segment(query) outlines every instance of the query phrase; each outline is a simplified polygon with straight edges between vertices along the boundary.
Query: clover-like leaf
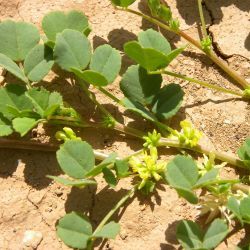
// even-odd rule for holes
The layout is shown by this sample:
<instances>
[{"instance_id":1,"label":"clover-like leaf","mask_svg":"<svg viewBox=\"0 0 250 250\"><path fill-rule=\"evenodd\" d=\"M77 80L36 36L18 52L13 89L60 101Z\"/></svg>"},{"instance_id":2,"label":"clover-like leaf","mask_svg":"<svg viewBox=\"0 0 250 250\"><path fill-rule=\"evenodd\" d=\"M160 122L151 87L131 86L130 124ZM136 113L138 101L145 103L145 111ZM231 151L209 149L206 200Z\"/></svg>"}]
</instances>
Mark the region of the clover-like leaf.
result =
<instances>
[{"instance_id":1,"label":"clover-like leaf","mask_svg":"<svg viewBox=\"0 0 250 250\"><path fill-rule=\"evenodd\" d=\"M244 163L247 166L245 167L250 167L250 138L247 138L245 142L243 144L238 150L238 154L240 158Z\"/></svg>"},{"instance_id":2,"label":"clover-like leaf","mask_svg":"<svg viewBox=\"0 0 250 250\"><path fill-rule=\"evenodd\" d=\"M169 184L171 186L177 190L178 194L186 199L191 203L197 203L198 201L197 197L193 192L192 190L196 183L197 183L199 174L198 173L198 168L195 162L191 158L184 156L178 155L172 160L168 163L166 170L165 177Z\"/></svg>"},{"instance_id":3,"label":"clover-like leaf","mask_svg":"<svg viewBox=\"0 0 250 250\"><path fill-rule=\"evenodd\" d=\"M164 68L168 65L166 57L163 53L151 48L143 48L139 43L135 41L127 42L124 46L124 50L127 55L143 67L149 71L154 71L158 69Z\"/></svg>"},{"instance_id":4,"label":"clover-like leaf","mask_svg":"<svg viewBox=\"0 0 250 250\"><path fill-rule=\"evenodd\" d=\"M76 212L72 212L72 213L66 215L62 218L59 221L57 227L57 234L60 239L68 246L74 248L81 249L85 249L92 234L92 227L87 217L82 215L77 214Z\"/></svg>"},{"instance_id":5,"label":"clover-like leaf","mask_svg":"<svg viewBox=\"0 0 250 250\"><path fill-rule=\"evenodd\" d=\"M25 92L26 90L24 86L15 84L9 84L4 87L0 88L0 111L5 117L9 119L12 119L17 116L12 114L9 110L10 106L11 107L18 111L32 111L33 107L33 106L30 100L25 96Z\"/></svg>"},{"instance_id":6,"label":"clover-like leaf","mask_svg":"<svg viewBox=\"0 0 250 250\"><path fill-rule=\"evenodd\" d=\"M72 180L61 177L56 176L52 176L48 175L47 177L57 182L66 186L74 187L83 188L88 185L97 185L97 182L93 180L87 179L82 179Z\"/></svg>"},{"instance_id":7,"label":"clover-like leaf","mask_svg":"<svg viewBox=\"0 0 250 250\"><path fill-rule=\"evenodd\" d=\"M94 237L101 238L111 239L115 239L115 238L118 234L120 231L120 226L119 224L112 221L110 222L105 225L99 230L93 234Z\"/></svg>"},{"instance_id":8,"label":"clover-like leaf","mask_svg":"<svg viewBox=\"0 0 250 250\"><path fill-rule=\"evenodd\" d=\"M70 29L78 31L82 33L85 32L90 29L89 26L87 17L81 12L73 10L66 13L65 13L61 11L55 11L51 12L44 16L42 23L42 27L47 37L50 41L55 42L57 33L60 33L66 29Z\"/></svg>"},{"instance_id":9,"label":"clover-like leaf","mask_svg":"<svg viewBox=\"0 0 250 250\"><path fill-rule=\"evenodd\" d=\"M15 61L22 61L24 60L26 56L33 47L39 43L40 37L38 29L33 25L28 23L22 22L16 22L9 20L0 23L0 52Z\"/></svg>"},{"instance_id":10,"label":"clover-like leaf","mask_svg":"<svg viewBox=\"0 0 250 250\"><path fill-rule=\"evenodd\" d=\"M240 212L240 202L238 202L238 200L236 198L232 197L231 196L228 200L227 207L236 217L240 222L243 226L243 220L242 216Z\"/></svg>"},{"instance_id":11,"label":"clover-like leaf","mask_svg":"<svg viewBox=\"0 0 250 250\"><path fill-rule=\"evenodd\" d=\"M213 249L222 242L225 237L227 236L228 232L229 232L228 227L225 221L221 219L215 219L211 224L207 230L203 238L203 248L206 249Z\"/></svg>"},{"instance_id":12,"label":"clover-like leaf","mask_svg":"<svg viewBox=\"0 0 250 250\"><path fill-rule=\"evenodd\" d=\"M22 118L16 118L12 121L14 130L20 134L22 136L26 135L29 131L38 125L38 123L42 121L43 120L37 120L33 118L24 117Z\"/></svg>"},{"instance_id":13,"label":"clover-like leaf","mask_svg":"<svg viewBox=\"0 0 250 250\"><path fill-rule=\"evenodd\" d=\"M13 131L11 126L11 122L7 119L0 113L0 137L7 136L11 134L12 134Z\"/></svg>"},{"instance_id":14,"label":"clover-like leaf","mask_svg":"<svg viewBox=\"0 0 250 250\"><path fill-rule=\"evenodd\" d=\"M118 181L117 180L114 174L109 168L105 167L104 169L103 167L102 173L103 171L103 176L105 180L108 184L110 187L114 188L117 184Z\"/></svg>"},{"instance_id":15,"label":"clover-like leaf","mask_svg":"<svg viewBox=\"0 0 250 250\"><path fill-rule=\"evenodd\" d=\"M144 48L151 48L163 53L164 54L166 55L170 53L171 51L171 47L169 43L165 37L158 32L152 29L149 29L145 31L139 33L138 38L139 44Z\"/></svg>"},{"instance_id":16,"label":"clover-like leaf","mask_svg":"<svg viewBox=\"0 0 250 250\"><path fill-rule=\"evenodd\" d=\"M219 172L219 169L217 168L213 168L201 177L199 179L195 185L196 188L205 186L207 185L212 181L216 180L216 178Z\"/></svg>"},{"instance_id":17,"label":"clover-like leaf","mask_svg":"<svg viewBox=\"0 0 250 250\"><path fill-rule=\"evenodd\" d=\"M178 225L176 235L178 240L181 244L184 249L202 249L202 236L203 238L202 232L199 226L195 223L191 221L182 220Z\"/></svg>"},{"instance_id":18,"label":"clover-like leaf","mask_svg":"<svg viewBox=\"0 0 250 250\"><path fill-rule=\"evenodd\" d=\"M54 63L53 58L53 50L47 46L39 44L40 45L37 45L30 51L25 59L24 64L24 71L29 80L34 82L38 82L40 81L48 74L52 67Z\"/></svg>"},{"instance_id":19,"label":"clover-like leaf","mask_svg":"<svg viewBox=\"0 0 250 250\"><path fill-rule=\"evenodd\" d=\"M111 1L115 6L126 7L127 7L135 2L137 0L111 0Z\"/></svg>"},{"instance_id":20,"label":"clover-like leaf","mask_svg":"<svg viewBox=\"0 0 250 250\"><path fill-rule=\"evenodd\" d=\"M177 113L181 106L183 99L184 93L179 85L173 83L163 87L155 97L153 101L153 105L152 112L160 119L167 119L173 116Z\"/></svg>"},{"instance_id":21,"label":"clover-like leaf","mask_svg":"<svg viewBox=\"0 0 250 250\"><path fill-rule=\"evenodd\" d=\"M91 55L91 51L90 44L88 40L85 35L78 31L67 29L60 33L58 34L56 40L54 51L55 60L61 68L67 71L72 71L72 68L75 68L79 70L86 68L90 61Z\"/></svg>"},{"instance_id":22,"label":"clover-like leaf","mask_svg":"<svg viewBox=\"0 0 250 250\"><path fill-rule=\"evenodd\" d=\"M60 166L63 171L69 176L73 178L80 179L81 179L85 178L86 174L91 171L94 167L95 163L95 158L93 150L91 146L86 142L75 140L69 140L71 141L66 141L62 146L61 144L60 148L57 152L57 159Z\"/></svg>"},{"instance_id":23,"label":"clover-like leaf","mask_svg":"<svg viewBox=\"0 0 250 250\"><path fill-rule=\"evenodd\" d=\"M16 77L26 83L27 83L27 78L26 78L24 73L18 66L18 65L7 56L3 54L0 54L0 66L4 68Z\"/></svg>"},{"instance_id":24,"label":"clover-like leaf","mask_svg":"<svg viewBox=\"0 0 250 250\"><path fill-rule=\"evenodd\" d=\"M46 118L54 113L63 103L62 97L59 93L55 92L52 92L52 93L48 91L43 88L39 89L37 88L33 88L26 92L26 96L30 99L33 104L35 108L37 113L43 118Z\"/></svg>"},{"instance_id":25,"label":"clover-like leaf","mask_svg":"<svg viewBox=\"0 0 250 250\"><path fill-rule=\"evenodd\" d=\"M132 111L140 115L144 118L151 121L155 121L156 119L154 115L144 107L141 103L134 101L127 99L129 98L124 98L122 101L122 103L127 109Z\"/></svg>"},{"instance_id":26,"label":"clover-like leaf","mask_svg":"<svg viewBox=\"0 0 250 250\"><path fill-rule=\"evenodd\" d=\"M142 105L146 105L151 104L153 99L160 89L162 81L162 79L161 75L152 75L148 74L146 70L138 65L132 65L134 66L130 66L123 76L120 85L121 90L128 99L141 103Z\"/></svg>"}]
</instances>

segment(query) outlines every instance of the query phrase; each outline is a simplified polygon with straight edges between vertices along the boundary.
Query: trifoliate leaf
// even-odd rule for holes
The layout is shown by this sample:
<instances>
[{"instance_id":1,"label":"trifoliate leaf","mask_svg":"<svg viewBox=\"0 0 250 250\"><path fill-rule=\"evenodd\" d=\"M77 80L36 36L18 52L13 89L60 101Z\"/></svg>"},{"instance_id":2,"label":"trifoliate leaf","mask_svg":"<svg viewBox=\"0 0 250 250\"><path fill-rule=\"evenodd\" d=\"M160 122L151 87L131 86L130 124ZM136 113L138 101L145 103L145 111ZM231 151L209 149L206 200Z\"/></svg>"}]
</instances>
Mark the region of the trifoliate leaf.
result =
<instances>
[{"instance_id":1,"label":"trifoliate leaf","mask_svg":"<svg viewBox=\"0 0 250 250\"><path fill-rule=\"evenodd\" d=\"M128 99L141 103L142 105L146 105L151 104L153 99L160 89L162 81L162 79L161 75L152 75L148 74L146 70L138 65L134 65L128 68L128 69L123 76L120 85L121 90Z\"/></svg>"},{"instance_id":2,"label":"trifoliate leaf","mask_svg":"<svg viewBox=\"0 0 250 250\"><path fill-rule=\"evenodd\" d=\"M52 92L52 93L48 91L43 88L40 89L36 88L32 88L26 92L26 96L30 99L34 106L38 114L43 118L45 118L54 113L63 103L62 97L59 93L55 92Z\"/></svg>"},{"instance_id":3,"label":"trifoliate leaf","mask_svg":"<svg viewBox=\"0 0 250 250\"><path fill-rule=\"evenodd\" d=\"M66 29L61 33L57 35L54 51L55 60L61 68L67 71L72 71L72 68L76 68L80 70L86 68L90 61L91 55L91 51L90 44L88 40L85 35L78 31Z\"/></svg>"},{"instance_id":4,"label":"trifoliate leaf","mask_svg":"<svg viewBox=\"0 0 250 250\"><path fill-rule=\"evenodd\" d=\"M66 215L62 218L59 221L57 227L57 234L60 239L68 246L73 248L82 249L86 249L88 241L90 238L92 234L92 227L87 217L82 215L82 216L74 212L71 213Z\"/></svg>"},{"instance_id":5,"label":"trifoliate leaf","mask_svg":"<svg viewBox=\"0 0 250 250\"><path fill-rule=\"evenodd\" d=\"M175 115L177 113L181 106L183 99L184 93L179 85L173 83L163 87L155 97L153 101L153 105L152 112L160 119L168 119Z\"/></svg>"},{"instance_id":6,"label":"trifoliate leaf","mask_svg":"<svg viewBox=\"0 0 250 250\"><path fill-rule=\"evenodd\" d=\"M93 235L94 237L101 238L111 239L115 239L115 238L118 234L120 231L120 226L119 224L112 221L102 227L101 229L94 234Z\"/></svg>"},{"instance_id":7,"label":"trifoliate leaf","mask_svg":"<svg viewBox=\"0 0 250 250\"><path fill-rule=\"evenodd\" d=\"M57 159L60 166L63 171L72 178L81 179L85 178L86 174L91 171L94 167L95 163L95 158L93 150L91 146L86 142L74 140L69 140L64 143L57 152Z\"/></svg>"},{"instance_id":8,"label":"trifoliate leaf","mask_svg":"<svg viewBox=\"0 0 250 250\"><path fill-rule=\"evenodd\" d=\"M46 35L49 40L55 42L56 38L56 35L66 29L70 29L78 31L82 33L90 29L89 26L87 17L81 12L73 10L67 13L65 13L61 11L55 11L51 12L44 16L42 23L42 27Z\"/></svg>"},{"instance_id":9,"label":"trifoliate leaf","mask_svg":"<svg viewBox=\"0 0 250 250\"><path fill-rule=\"evenodd\" d=\"M30 51L25 59L24 64L24 71L26 75L29 79L30 81L37 82L41 81L49 72L51 69L54 63L53 58L53 50L47 46L45 46L40 44L36 46Z\"/></svg>"},{"instance_id":10,"label":"trifoliate leaf","mask_svg":"<svg viewBox=\"0 0 250 250\"><path fill-rule=\"evenodd\" d=\"M24 60L26 56L33 47L39 43L40 37L38 29L33 25L29 23L21 22L16 22L9 20L0 23L0 52L15 61L22 61Z\"/></svg>"},{"instance_id":11,"label":"trifoliate leaf","mask_svg":"<svg viewBox=\"0 0 250 250\"><path fill-rule=\"evenodd\" d=\"M24 74L24 73L18 66L18 65L7 56L3 54L0 54L0 66L4 68L16 77L26 83L27 83L27 79Z\"/></svg>"},{"instance_id":12,"label":"trifoliate leaf","mask_svg":"<svg viewBox=\"0 0 250 250\"><path fill-rule=\"evenodd\" d=\"M41 120L37 120L32 118L22 117L24 118L16 118L12 121L14 130L20 134L22 136L26 135L30 130L37 126L38 123L42 121Z\"/></svg>"}]
</instances>

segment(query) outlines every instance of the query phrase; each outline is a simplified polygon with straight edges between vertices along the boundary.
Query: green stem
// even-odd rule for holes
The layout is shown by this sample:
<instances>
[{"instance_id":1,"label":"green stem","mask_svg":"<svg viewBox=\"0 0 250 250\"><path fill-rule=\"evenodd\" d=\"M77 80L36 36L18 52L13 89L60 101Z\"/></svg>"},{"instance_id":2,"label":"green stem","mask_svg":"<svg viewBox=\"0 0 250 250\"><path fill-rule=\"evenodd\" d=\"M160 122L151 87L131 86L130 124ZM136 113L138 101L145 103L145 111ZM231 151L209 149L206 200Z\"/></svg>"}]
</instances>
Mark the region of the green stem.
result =
<instances>
[{"instance_id":1,"label":"green stem","mask_svg":"<svg viewBox=\"0 0 250 250\"><path fill-rule=\"evenodd\" d=\"M245 97L243 93L242 91L242 93L235 91L226 89L209 83L188 77L187 76L176 73L169 71L165 70L162 70L158 71L148 72L151 74L164 74L168 75L181 79L198 84L204 87L205 87L229 94L235 95L241 97Z\"/></svg>"},{"instance_id":2,"label":"green stem","mask_svg":"<svg viewBox=\"0 0 250 250\"><path fill-rule=\"evenodd\" d=\"M236 184L240 183L240 180L230 179L223 179L221 180L216 180L210 181L204 184L198 185L195 186L194 189L201 189L199 188L203 187L216 184Z\"/></svg>"},{"instance_id":3,"label":"green stem","mask_svg":"<svg viewBox=\"0 0 250 250\"><path fill-rule=\"evenodd\" d=\"M207 33L205 20L203 10L202 4L202 0L197 0L198 2L199 15L200 15L202 30L203 34L203 38L205 38L209 35Z\"/></svg>"},{"instance_id":4,"label":"green stem","mask_svg":"<svg viewBox=\"0 0 250 250\"><path fill-rule=\"evenodd\" d=\"M233 79L237 82L245 89L249 87L249 83L234 70L232 69L212 51L203 51L200 42L194 39L188 35L183 31L179 30L180 31L173 30L167 25L163 23L158 20L147 15L145 15L137 11L127 8L117 8L117 9L131 13L141 17L146 20L164 29L174 33L182 37L190 43L192 44L204 53L215 63L222 69Z\"/></svg>"},{"instance_id":5,"label":"green stem","mask_svg":"<svg viewBox=\"0 0 250 250\"><path fill-rule=\"evenodd\" d=\"M112 94L102 87L97 87L102 93L114 101L114 102L119 104L122 105L122 102L119 102L121 101Z\"/></svg>"},{"instance_id":6,"label":"green stem","mask_svg":"<svg viewBox=\"0 0 250 250\"><path fill-rule=\"evenodd\" d=\"M114 214L127 200L133 196L137 188L137 186L135 186L123 197L122 198L110 211L103 219L97 227L93 233L93 235L94 235L103 228L105 224L109 221ZM91 242L89 243L90 247L89 250L92 249L95 238L92 238Z\"/></svg>"}]
</instances>

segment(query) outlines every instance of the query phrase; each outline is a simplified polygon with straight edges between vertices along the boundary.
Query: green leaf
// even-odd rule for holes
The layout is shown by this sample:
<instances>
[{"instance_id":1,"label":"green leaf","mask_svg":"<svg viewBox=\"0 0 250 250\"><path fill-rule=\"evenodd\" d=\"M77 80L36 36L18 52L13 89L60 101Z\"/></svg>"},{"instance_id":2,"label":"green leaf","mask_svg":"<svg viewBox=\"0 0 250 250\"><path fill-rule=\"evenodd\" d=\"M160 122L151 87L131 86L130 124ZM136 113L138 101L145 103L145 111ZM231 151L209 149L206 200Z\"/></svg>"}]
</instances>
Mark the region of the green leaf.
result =
<instances>
[{"instance_id":1,"label":"green leaf","mask_svg":"<svg viewBox=\"0 0 250 250\"><path fill-rule=\"evenodd\" d=\"M166 65L165 67L169 65L175 58L185 50L186 46L182 47L181 47L171 51L170 53L166 55Z\"/></svg>"},{"instance_id":2,"label":"green leaf","mask_svg":"<svg viewBox=\"0 0 250 250\"><path fill-rule=\"evenodd\" d=\"M152 75L148 74L146 70L138 65L134 65L130 67L129 67L123 76L121 81L120 83L120 87L125 96L129 99L140 103L144 105L146 105L151 104L154 97L159 91L161 86L162 80L162 79L161 75Z\"/></svg>"},{"instance_id":3,"label":"green leaf","mask_svg":"<svg viewBox=\"0 0 250 250\"><path fill-rule=\"evenodd\" d=\"M160 91L155 97L153 101L153 105L152 112L160 119L168 119L175 115L177 113L181 106L183 99L184 93L179 85L173 83L163 87Z\"/></svg>"},{"instance_id":4,"label":"green leaf","mask_svg":"<svg viewBox=\"0 0 250 250\"><path fill-rule=\"evenodd\" d=\"M27 110L32 111L33 107L32 103L31 102L25 95L26 88L24 86L13 84L8 84L4 87L0 88L0 111L5 117L9 119L13 119L14 118L13 114L9 112L9 108L12 107L16 109L18 111L23 111Z\"/></svg>"},{"instance_id":5,"label":"green leaf","mask_svg":"<svg viewBox=\"0 0 250 250\"><path fill-rule=\"evenodd\" d=\"M81 12L73 10L67 13L66 13L59 11L55 11L51 12L44 16L42 23L42 27L46 35L49 40L55 42L57 33L60 33L66 29L70 29L75 30L80 32L84 32L89 29L89 26L87 17Z\"/></svg>"},{"instance_id":6,"label":"green leaf","mask_svg":"<svg viewBox=\"0 0 250 250\"><path fill-rule=\"evenodd\" d=\"M117 184L117 180L114 174L111 170L106 167L102 170L104 177L105 181L109 184L110 187L114 188Z\"/></svg>"},{"instance_id":7,"label":"green leaf","mask_svg":"<svg viewBox=\"0 0 250 250\"><path fill-rule=\"evenodd\" d=\"M23 61L28 53L34 46L38 44L40 37L38 29L33 25L28 23L22 22L16 22L9 20L0 23L0 52L15 61Z\"/></svg>"},{"instance_id":8,"label":"green leaf","mask_svg":"<svg viewBox=\"0 0 250 250\"><path fill-rule=\"evenodd\" d=\"M72 180L63 178L62 177L52 176L48 175L50 176L46 176L51 179L52 179L57 182L66 186L76 187L81 188L83 188L88 185L97 185L96 181L87 179Z\"/></svg>"},{"instance_id":9,"label":"green leaf","mask_svg":"<svg viewBox=\"0 0 250 250\"><path fill-rule=\"evenodd\" d=\"M122 103L127 109L132 111L140 115L144 118L151 121L155 121L155 116L146 109L141 103L130 100L128 98L124 98L122 101Z\"/></svg>"},{"instance_id":10,"label":"green leaf","mask_svg":"<svg viewBox=\"0 0 250 250\"><path fill-rule=\"evenodd\" d=\"M181 244L184 249L202 249L202 232L199 226L195 223L191 221L182 220L177 227L177 231L176 234L178 240Z\"/></svg>"},{"instance_id":11,"label":"green leaf","mask_svg":"<svg viewBox=\"0 0 250 250\"><path fill-rule=\"evenodd\" d=\"M215 169L213 169L209 171L203 176L201 177L195 185L196 189L198 187L202 187L207 185L208 184L212 181L216 180L216 178L219 172L219 169L213 168Z\"/></svg>"},{"instance_id":12,"label":"green leaf","mask_svg":"<svg viewBox=\"0 0 250 250\"><path fill-rule=\"evenodd\" d=\"M72 71L72 68L76 68L80 70L86 68L90 61L91 55L91 51L90 44L88 40L85 35L78 31L66 29L61 33L57 35L54 51L55 60L61 68L67 71Z\"/></svg>"},{"instance_id":13,"label":"green leaf","mask_svg":"<svg viewBox=\"0 0 250 250\"><path fill-rule=\"evenodd\" d=\"M119 224L112 221L102 227L99 231L96 232L93 236L98 238L115 239L115 237L119 234L120 230L120 226Z\"/></svg>"},{"instance_id":14,"label":"green leaf","mask_svg":"<svg viewBox=\"0 0 250 250\"><path fill-rule=\"evenodd\" d=\"M250 138L247 138L246 140L240 148L239 147L237 154L238 152L239 157L244 163L246 166L250 168Z\"/></svg>"},{"instance_id":15,"label":"green leaf","mask_svg":"<svg viewBox=\"0 0 250 250\"><path fill-rule=\"evenodd\" d=\"M3 54L0 54L0 66L4 68L19 79L26 83L27 83L27 79L24 74L23 72L14 61L13 62L10 58Z\"/></svg>"},{"instance_id":16,"label":"green leaf","mask_svg":"<svg viewBox=\"0 0 250 250\"><path fill-rule=\"evenodd\" d=\"M41 81L49 72L51 69L54 63L53 58L53 50L50 48L44 45L40 44L36 46L30 51L25 59L24 64L24 71L30 81L37 82Z\"/></svg>"},{"instance_id":17,"label":"green leaf","mask_svg":"<svg viewBox=\"0 0 250 250\"><path fill-rule=\"evenodd\" d=\"M231 197L228 199L227 208L235 215L242 225L243 225L243 221L240 211L240 205L238 201L233 197Z\"/></svg>"},{"instance_id":18,"label":"green leaf","mask_svg":"<svg viewBox=\"0 0 250 250\"><path fill-rule=\"evenodd\" d=\"M22 136L26 135L30 130L37 126L38 123L42 121L40 120L35 120L37 119L22 117L24 118L16 118L12 121L14 130L20 134Z\"/></svg>"},{"instance_id":19,"label":"green leaf","mask_svg":"<svg viewBox=\"0 0 250 250\"><path fill-rule=\"evenodd\" d=\"M71 213L66 215L62 218L60 219L58 224L57 227L57 234L60 239L68 246L74 248L81 249L85 249L87 246L88 241L90 238L92 234L92 227L87 217L85 216L81 216L78 214L74 212Z\"/></svg>"},{"instance_id":20,"label":"green leaf","mask_svg":"<svg viewBox=\"0 0 250 250\"><path fill-rule=\"evenodd\" d=\"M86 174L86 178L87 177L95 176L102 172L103 169L109 165L113 163L114 163L117 158L117 153L111 153L108 157L99 164L89 172Z\"/></svg>"},{"instance_id":21,"label":"green leaf","mask_svg":"<svg viewBox=\"0 0 250 250\"><path fill-rule=\"evenodd\" d=\"M116 160L115 163L115 168L116 174L118 178L122 178L126 177L130 174L129 169L129 165L127 161L123 160Z\"/></svg>"},{"instance_id":22,"label":"green leaf","mask_svg":"<svg viewBox=\"0 0 250 250\"><path fill-rule=\"evenodd\" d=\"M11 127L11 122L7 119L0 113L0 137L7 136L11 134L12 134L13 131Z\"/></svg>"},{"instance_id":23,"label":"green leaf","mask_svg":"<svg viewBox=\"0 0 250 250\"><path fill-rule=\"evenodd\" d=\"M196 196L192 191L192 190L196 183L198 179L199 174L198 173L198 169L195 162L191 158L184 156L178 155L172 160L168 163L166 170L165 177L169 184L171 186L176 189L180 196L184 197L186 199L191 203L197 203L198 201L197 197Z\"/></svg>"},{"instance_id":24,"label":"green leaf","mask_svg":"<svg viewBox=\"0 0 250 250\"><path fill-rule=\"evenodd\" d=\"M144 48L151 48L163 53L164 54L166 55L170 53L171 51L171 47L169 43L165 37L158 32L152 29L149 29L145 31L139 33L138 38L139 44Z\"/></svg>"},{"instance_id":25,"label":"green leaf","mask_svg":"<svg viewBox=\"0 0 250 250\"><path fill-rule=\"evenodd\" d=\"M244 198L243 200L241 200L239 209L240 211L240 213L242 217L245 222L250 223L250 197L248 197Z\"/></svg>"},{"instance_id":26,"label":"green leaf","mask_svg":"<svg viewBox=\"0 0 250 250\"><path fill-rule=\"evenodd\" d=\"M111 1L115 6L126 7L127 7L135 2L137 0L111 0Z\"/></svg>"},{"instance_id":27,"label":"green leaf","mask_svg":"<svg viewBox=\"0 0 250 250\"><path fill-rule=\"evenodd\" d=\"M62 145L61 145L59 150L57 152L57 159L60 166L63 171L68 175L73 178L79 179L83 179L88 172L93 169L93 168L95 164L95 158L93 150L91 146L86 142L74 140L69 140L71 141L67 141Z\"/></svg>"},{"instance_id":28,"label":"green leaf","mask_svg":"<svg viewBox=\"0 0 250 250\"><path fill-rule=\"evenodd\" d=\"M52 92L52 93L48 91L43 88L40 89L36 88L32 88L26 92L26 96L30 99L34 106L37 112L41 117L46 118L50 115L52 115L63 103L62 97L59 93L55 92Z\"/></svg>"},{"instance_id":29,"label":"green leaf","mask_svg":"<svg viewBox=\"0 0 250 250\"><path fill-rule=\"evenodd\" d=\"M203 248L208 249L213 249L223 241L223 240L227 235L229 231L228 228L227 224L221 219L215 219L211 224L206 232L204 236L203 243Z\"/></svg>"},{"instance_id":30,"label":"green leaf","mask_svg":"<svg viewBox=\"0 0 250 250\"><path fill-rule=\"evenodd\" d=\"M158 15L158 13L161 7L161 3L160 0L147 0L148 5L153 16L157 17Z\"/></svg>"},{"instance_id":31,"label":"green leaf","mask_svg":"<svg viewBox=\"0 0 250 250\"><path fill-rule=\"evenodd\" d=\"M118 51L110 46L111 45L104 44L106 45L99 46L94 52L91 61L90 66L90 70L94 71L99 73L105 77L108 83L112 83L115 79L117 76L120 70L121 66L121 57Z\"/></svg>"},{"instance_id":32,"label":"green leaf","mask_svg":"<svg viewBox=\"0 0 250 250\"><path fill-rule=\"evenodd\" d=\"M106 78L101 74L97 72L90 70L88 70L82 71L76 68L72 68L71 71L77 76L81 79L82 79L87 82L95 86L104 86L108 85L108 82Z\"/></svg>"},{"instance_id":33,"label":"green leaf","mask_svg":"<svg viewBox=\"0 0 250 250\"><path fill-rule=\"evenodd\" d=\"M165 68L168 64L168 58L163 53L151 48L142 48L140 44L136 41L132 41L127 43L124 45L124 50L127 55L143 67L149 71L156 71L154 70Z\"/></svg>"}]
</instances>

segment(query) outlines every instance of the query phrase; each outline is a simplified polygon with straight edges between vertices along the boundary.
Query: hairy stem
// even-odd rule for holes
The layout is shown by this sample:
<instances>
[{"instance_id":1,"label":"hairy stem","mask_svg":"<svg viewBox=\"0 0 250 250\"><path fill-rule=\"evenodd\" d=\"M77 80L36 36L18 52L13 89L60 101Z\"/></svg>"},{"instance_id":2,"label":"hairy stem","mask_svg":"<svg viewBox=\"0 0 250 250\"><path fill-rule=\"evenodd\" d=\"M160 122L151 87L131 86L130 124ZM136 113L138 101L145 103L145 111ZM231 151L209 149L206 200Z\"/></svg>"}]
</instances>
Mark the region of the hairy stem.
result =
<instances>
[{"instance_id":1,"label":"hairy stem","mask_svg":"<svg viewBox=\"0 0 250 250\"><path fill-rule=\"evenodd\" d=\"M182 37L190 43L192 44L204 53L215 63L222 69L233 79L238 83L245 89L249 87L249 83L234 70L232 69L222 60L212 51L203 51L200 42L194 39L188 35L183 31L178 30L180 31L173 30L167 25L156 19L144 14L134 10L127 8L116 8L119 10L128 12L136 15L139 16L148 21L155 24L160 27L164 29L172 32Z\"/></svg>"},{"instance_id":2,"label":"hairy stem","mask_svg":"<svg viewBox=\"0 0 250 250\"><path fill-rule=\"evenodd\" d=\"M165 70L159 70L161 71L157 71L149 72L149 74L164 74L168 75L181 79L194 83L201 85L201 86L216 90L222 92L229 94L235 95L241 97L245 97L242 91L241 93L236 91L230 90L217 86L213 84L208 83L204 81L201 81L197 79L194 79L190 77L169 71Z\"/></svg>"},{"instance_id":3,"label":"hairy stem","mask_svg":"<svg viewBox=\"0 0 250 250\"><path fill-rule=\"evenodd\" d=\"M207 33L205 20L203 10L202 4L202 0L196 0L198 1L198 5L199 13L201 21L202 32L203 34L203 38L205 38L209 35Z\"/></svg>"}]
</instances>

